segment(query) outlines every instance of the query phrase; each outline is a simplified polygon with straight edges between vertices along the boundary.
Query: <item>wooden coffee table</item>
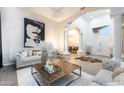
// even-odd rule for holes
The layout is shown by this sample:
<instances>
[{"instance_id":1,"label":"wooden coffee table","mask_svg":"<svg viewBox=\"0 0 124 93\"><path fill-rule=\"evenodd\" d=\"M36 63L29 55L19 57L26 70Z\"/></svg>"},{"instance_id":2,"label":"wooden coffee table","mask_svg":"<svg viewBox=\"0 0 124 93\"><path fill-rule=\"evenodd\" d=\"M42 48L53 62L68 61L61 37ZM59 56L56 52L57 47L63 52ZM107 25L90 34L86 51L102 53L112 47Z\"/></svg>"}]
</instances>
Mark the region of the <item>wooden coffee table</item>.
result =
<instances>
[{"instance_id":1,"label":"wooden coffee table","mask_svg":"<svg viewBox=\"0 0 124 93\"><path fill-rule=\"evenodd\" d=\"M53 63L53 64L58 66L62 69L61 70L53 74L51 74L47 73L44 69L43 71L43 67L40 63L38 64L32 65L31 69L31 73L38 85L40 85L40 84L34 74L39 73L41 76L42 74L42 76L47 84L49 85L55 81L65 76L66 75L70 74L71 73L72 73L78 76L76 79L72 80L65 85L69 85L70 84L79 78L81 77L81 66L79 66L75 64L70 63L66 61L58 59L57 59L51 63ZM78 69L79 71L79 73L75 72L74 71ZM35 72L34 73L33 68L35 68L37 72Z\"/></svg>"}]
</instances>

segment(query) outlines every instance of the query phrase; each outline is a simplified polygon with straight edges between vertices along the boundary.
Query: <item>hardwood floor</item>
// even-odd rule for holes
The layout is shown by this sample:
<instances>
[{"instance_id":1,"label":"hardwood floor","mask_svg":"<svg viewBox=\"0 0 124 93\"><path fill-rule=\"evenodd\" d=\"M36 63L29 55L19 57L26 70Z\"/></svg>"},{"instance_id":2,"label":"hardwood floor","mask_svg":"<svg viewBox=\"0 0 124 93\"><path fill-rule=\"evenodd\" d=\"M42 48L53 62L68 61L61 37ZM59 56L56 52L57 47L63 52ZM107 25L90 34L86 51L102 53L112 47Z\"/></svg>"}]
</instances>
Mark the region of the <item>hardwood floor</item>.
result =
<instances>
[{"instance_id":1,"label":"hardwood floor","mask_svg":"<svg viewBox=\"0 0 124 93\"><path fill-rule=\"evenodd\" d=\"M5 66L1 68L0 69L0 86L17 86L18 84L17 78L16 69L15 65L11 65L9 66Z\"/></svg>"}]
</instances>

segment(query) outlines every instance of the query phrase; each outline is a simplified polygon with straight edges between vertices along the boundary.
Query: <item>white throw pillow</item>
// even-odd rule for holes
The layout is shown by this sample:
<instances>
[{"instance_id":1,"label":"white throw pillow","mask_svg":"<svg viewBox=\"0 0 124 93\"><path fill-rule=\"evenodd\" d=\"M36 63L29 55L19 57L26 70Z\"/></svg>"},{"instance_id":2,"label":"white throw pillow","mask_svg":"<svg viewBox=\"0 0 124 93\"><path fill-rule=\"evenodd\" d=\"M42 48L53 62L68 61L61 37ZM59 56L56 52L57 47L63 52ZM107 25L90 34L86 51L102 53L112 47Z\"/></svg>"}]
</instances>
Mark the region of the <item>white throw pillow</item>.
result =
<instances>
[{"instance_id":1,"label":"white throw pillow","mask_svg":"<svg viewBox=\"0 0 124 93\"><path fill-rule=\"evenodd\" d=\"M28 56L32 56L32 50L28 50Z\"/></svg>"},{"instance_id":2,"label":"white throw pillow","mask_svg":"<svg viewBox=\"0 0 124 93\"><path fill-rule=\"evenodd\" d=\"M120 73L119 75L114 78L114 80L115 82L124 83L124 73Z\"/></svg>"},{"instance_id":3,"label":"white throw pillow","mask_svg":"<svg viewBox=\"0 0 124 93\"><path fill-rule=\"evenodd\" d=\"M104 85L104 84L108 82L112 82L113 81L112 76L112 72L108 70L103 69L101 70L100 70L94 78L93 81L97 82L96 83Z\"/></svg>"},{"instance_id":4,"label":"white throw pillow","mask_svg":"<svg viewBox=\"0 0 124 93\"><path fill-rule=\"evenodd\" d=\"M27 51L22 51L21 54L21 58L27 57L28 55Z\"/></svg>"},{"instance_id":5,"label":"white throw pillow","mask_svg":"<svg viewBox=\"0 0 124 93\"><path fill-rule=\"evenodd\" d=\"M124 68L119 67L117 68L113 71L112 76L113 79L121 73L123 73L124 72Z\"/></svg>"}]
</instances>

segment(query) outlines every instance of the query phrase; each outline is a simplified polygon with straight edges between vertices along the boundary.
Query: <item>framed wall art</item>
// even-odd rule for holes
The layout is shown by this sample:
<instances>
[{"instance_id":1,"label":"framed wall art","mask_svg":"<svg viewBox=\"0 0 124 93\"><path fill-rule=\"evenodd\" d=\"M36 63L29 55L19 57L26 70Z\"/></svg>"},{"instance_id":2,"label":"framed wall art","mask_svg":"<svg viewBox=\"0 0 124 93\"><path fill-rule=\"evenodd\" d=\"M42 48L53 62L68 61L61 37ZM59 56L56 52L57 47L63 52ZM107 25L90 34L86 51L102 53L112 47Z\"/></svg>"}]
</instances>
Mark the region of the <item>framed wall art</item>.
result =
<instances>
[{"instance_id":1,"label":"framed wall art","mask_svg":"<svg viewBox=\"0 0 124 93\"><path fill-rule=\"evenodd\" d=\"M39 42L45 40L45 24L41 22L36 21L26 18L24 18L24 47L29 47L27 48L31 47L32 48L39 45L41 43Z\"/></svg>"}]
</instances>

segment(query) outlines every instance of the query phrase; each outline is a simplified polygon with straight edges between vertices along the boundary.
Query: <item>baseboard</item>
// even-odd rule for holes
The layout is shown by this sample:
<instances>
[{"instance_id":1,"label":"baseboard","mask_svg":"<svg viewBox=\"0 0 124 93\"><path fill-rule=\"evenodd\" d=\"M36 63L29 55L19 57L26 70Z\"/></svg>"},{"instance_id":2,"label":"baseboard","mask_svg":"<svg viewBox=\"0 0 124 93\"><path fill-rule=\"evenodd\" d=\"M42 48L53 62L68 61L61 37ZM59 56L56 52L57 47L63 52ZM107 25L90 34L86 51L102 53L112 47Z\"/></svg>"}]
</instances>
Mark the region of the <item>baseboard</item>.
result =
<instances>
[{"instance_id":1,"label":"baseboard","mask_svg":"<svg viewBox=\"0 0 124 93\"><path fill-rule=\"evenodd\" d=\"M16 63L11 63L7 64L3 64L3 66L15 65L14 64Z\"/></svg>"},{"instance_id":2,"label":"baseboard","mask_svg":"<svg viewBox=\"0 0 124 93\"><path fill-rule=\"evenodd\" d=\"M93 53L89 55L93 55L100 56L109 58L111 57L103 55L93 54Z\"/></svg>"}]
</instances>

